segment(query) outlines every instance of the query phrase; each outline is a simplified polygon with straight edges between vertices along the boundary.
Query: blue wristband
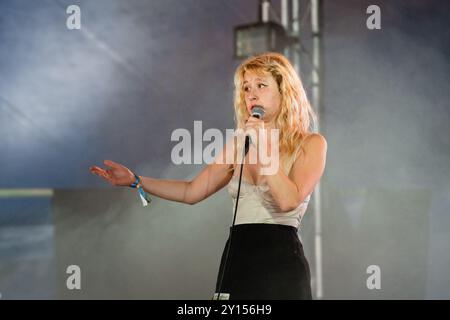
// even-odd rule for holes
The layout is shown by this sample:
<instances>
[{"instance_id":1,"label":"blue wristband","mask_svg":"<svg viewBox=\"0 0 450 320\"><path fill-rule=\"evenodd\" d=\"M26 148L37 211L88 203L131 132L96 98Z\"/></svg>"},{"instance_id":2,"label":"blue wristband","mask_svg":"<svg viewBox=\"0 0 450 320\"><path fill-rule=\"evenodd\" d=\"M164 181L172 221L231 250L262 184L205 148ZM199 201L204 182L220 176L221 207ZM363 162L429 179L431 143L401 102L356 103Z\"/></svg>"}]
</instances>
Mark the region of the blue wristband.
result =
<instances>
[{"instance_id":1,"label":"blue wristband","mask_svg":"<svg viewBox=\"0 0 450 320\"><path fill-rule=\"evenodd\" d=\"M137 188L139 184L140 185L141 184L141 180L139 176L133 173L135 177L135 181L129 186L132 188Z\"/></svg>"},{"instance_id":2,"label":"blue wristband","mask_svg":"<svg viewBox=\"0 0 450 320\"><path fill-rule=\"evenodd\" d=\"M133 173L135 177L135 181L129 186L132 188L137 188L138 190L139 195L142 202L143 206L147 206L152 200L148 194L143 190L141 180L139 176L134 173Z\"/></svg>"}]
</instances>

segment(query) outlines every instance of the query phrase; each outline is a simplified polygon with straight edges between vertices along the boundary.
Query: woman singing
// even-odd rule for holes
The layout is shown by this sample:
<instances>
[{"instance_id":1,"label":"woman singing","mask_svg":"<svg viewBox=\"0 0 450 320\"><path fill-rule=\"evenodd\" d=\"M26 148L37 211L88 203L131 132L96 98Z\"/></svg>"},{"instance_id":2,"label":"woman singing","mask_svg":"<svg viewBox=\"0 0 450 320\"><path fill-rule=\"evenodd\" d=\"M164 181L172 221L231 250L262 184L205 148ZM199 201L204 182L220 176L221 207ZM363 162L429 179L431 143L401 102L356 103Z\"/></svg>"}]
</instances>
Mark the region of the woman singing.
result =
<instances>
[{"instance_id":1,"label":"woman singing","mask_svg":"<svg viewBox=\"0 0 450 320\"><path fill-rule=\"evenodd\" d=\"M249 299L311 299L310 270L297 232L311 196L325 169L327 144L325 138L321 134L311 132L315 116L298 75L288 60L281 54L269 52L248 59L241 63L235 73L234 81L235 85L234 106L237 133L232 141L226 144L213 163L208 164L192 181L165 180L139 176L120 164L106 160L107 170L94 166L90 171L104 178L114 186L139 186L148 193L165 199L190 204L198 203L226 186L236 205L241 165L242 175L235 224L230 230L230 237L225 244L216 284L216 293L226 294L230 300ZM269 155L269 163L260 161L260 157L253 157L260 149L273 150L274 143L278 148ZM242 138L253 132L249 151L243 161ZM259 118L252 116L255 106L263 110L263 116ZM229 162L228 154L234 155ZM270 167L276 170L263 171ZM277 135L272 135L271 131L277 131Z\"/></svg>"}]
</instances>

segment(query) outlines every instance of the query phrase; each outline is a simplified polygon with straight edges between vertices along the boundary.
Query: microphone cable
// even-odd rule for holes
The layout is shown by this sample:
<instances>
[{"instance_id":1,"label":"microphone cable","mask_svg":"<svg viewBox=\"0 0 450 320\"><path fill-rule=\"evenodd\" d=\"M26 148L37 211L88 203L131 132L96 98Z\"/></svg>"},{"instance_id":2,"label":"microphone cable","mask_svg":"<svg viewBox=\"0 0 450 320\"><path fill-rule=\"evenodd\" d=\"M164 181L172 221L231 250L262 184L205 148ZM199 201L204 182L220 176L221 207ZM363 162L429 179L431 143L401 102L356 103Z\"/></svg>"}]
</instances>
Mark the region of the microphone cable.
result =
<instances>
[{"instance_id":1,"label":"microphone cable","mask_svg":"<svg viewBox=\"0 0 450 320\"><path fill-rule=\"evenodd\" d=\"M240 169L238 188L236 200L233 220L230 232L227 250L219 283L219 288L217 298L216 300L220 300L221 290L222 292L222 285L225 272L226 274L226 269L232 242L232 236L236 218L241 184L244 161L244 160L249 148L250 141L249 136L246 136L245 143L244 153Z\"/></svg>"}]
</instances>

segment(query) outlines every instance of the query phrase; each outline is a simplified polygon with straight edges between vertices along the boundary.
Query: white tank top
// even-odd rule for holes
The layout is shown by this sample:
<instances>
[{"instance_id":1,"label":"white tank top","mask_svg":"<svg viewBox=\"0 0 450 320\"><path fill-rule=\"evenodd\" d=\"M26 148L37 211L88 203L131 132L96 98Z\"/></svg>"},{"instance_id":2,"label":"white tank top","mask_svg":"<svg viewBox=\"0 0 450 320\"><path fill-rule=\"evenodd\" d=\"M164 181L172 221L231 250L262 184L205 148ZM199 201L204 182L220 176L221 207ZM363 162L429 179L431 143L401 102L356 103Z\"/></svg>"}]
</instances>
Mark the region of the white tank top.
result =
<instances>
[{"instance_id":1,"label":"white tank top","mask_svg":"<svg viewBox=\"0 0 450 320\"><path fill-rule=\"evenodd\" d=\"M302 203L296 208L287 212L282 212L276 203L270 192L269 187L266 182L260 185L255 185L247 181L242 177L236 220L235 224L263 223L274 224L279 224L292 226L298 229L300 225L307 208L311 195L308 195ZM240 169L240 165L238 165L234 174L228 184L227 188L229 193L233 201L232 215L234 213L238 188L239 178L237 174ZM292 160L289 166L286 174L288 174L294 161Z\"/></svg>"}]
</instances>

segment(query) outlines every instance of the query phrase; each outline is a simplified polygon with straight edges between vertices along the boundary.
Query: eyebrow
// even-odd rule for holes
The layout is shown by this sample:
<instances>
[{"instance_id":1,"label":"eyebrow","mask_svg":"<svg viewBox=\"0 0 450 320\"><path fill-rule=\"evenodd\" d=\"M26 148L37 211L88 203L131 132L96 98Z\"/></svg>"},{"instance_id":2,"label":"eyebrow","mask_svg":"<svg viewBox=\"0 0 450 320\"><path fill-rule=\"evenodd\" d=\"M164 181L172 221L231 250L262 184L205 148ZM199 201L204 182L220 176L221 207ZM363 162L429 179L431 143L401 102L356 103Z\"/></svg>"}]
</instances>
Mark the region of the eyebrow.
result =
<instances>
[{"instance_id":1,"label":"eyebrow","mask_svg":"<svg viewBox=\"0 0 450 320\"><path fill-rule=\"evenodd\" d=\"M265 81L267 80L263 78L258 78L260 77L254 79L258 80ZM243 84L248 83L248 81L244 81Z\"/></svg>"}]
</instances>

